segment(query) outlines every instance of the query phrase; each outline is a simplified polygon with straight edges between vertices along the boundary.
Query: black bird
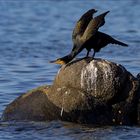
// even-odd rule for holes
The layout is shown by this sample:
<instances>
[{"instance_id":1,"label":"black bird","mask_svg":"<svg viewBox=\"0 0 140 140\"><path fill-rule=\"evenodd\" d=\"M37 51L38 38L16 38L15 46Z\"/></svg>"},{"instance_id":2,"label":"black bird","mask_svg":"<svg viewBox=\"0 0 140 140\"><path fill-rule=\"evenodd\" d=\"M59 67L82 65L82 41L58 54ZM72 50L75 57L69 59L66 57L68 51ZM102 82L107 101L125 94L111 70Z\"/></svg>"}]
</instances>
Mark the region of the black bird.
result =
<instances>
[{"instance_id":1,"label":"black bird","mask_svg":"<svg viewBox=\"0 0 140 140\"><path fill-rule=\"evenodd\" d=\"M81 47L75 47L70 54L56 60L50 62L52 63L61 64L59 65L67 64L69 62L78 54L85 48L88 50L87 53L86 57L88 57L89 53L91 49L94 49L93 58L94 58L96 52L99 52L101 48L102 48L111 43L111 44L115 44L123 46L126 46L127 48L128 45L115 39L108 35L104 33L98 31L96 34L96 37L94 39L95 41L92 40L92 38Z\"/></svg>"},{"instance_id":2,"label":"black bird","mask_svg":"<svg viewBox=\"0 0 140 140\"><path fill-rule=\"evenodd\" d=\"M50 61L50 63L62 64L60 65L65 64L72 60L75 56L76 54L72 51L76 48L76 44L78 44L78 40L77 42L78 38L80 38L82 36L86 29L89 23L93 18L93 14L97 12L97 10L93 9L91 9L89 10L80 17L80 18L77 22L74 29L73 28L72 38L74 46L71 53L70 54L65 56L61 58L56 59L58 60Z\"/></svg>"},{"instance_id":3,"label":"black bird","mask_svg":"<svg viewBox=\"0 0 140 140\"><path fill-rule=\"evenodd\" d=\"M93 25L97 27L95 30L93 27L94 31L98 30L99 27L103 25L104 25L105 21L104 22L104 17L108 12L105 13L98 16L93 19L93 14L97 12L95 9L91 9L89 10L81 16L81 17L77 22L73 31L72 38L74 46L71 53L70 54L56 60L52 61L50 61L51 63L62 64L68 63L70 61L80 52L82 48L80 48L83 42L84 38L85 36L86 38L87 32L89 29L90 28L86 28L93 23ZM84 33L84 37L83 35Z\"/></svg>"},{"instance_id":4,"label":"black bird","mask_svg":"<svg viewBox=\"0 0 140 140\"><path fill-rule=\"evenodd\" d=\"M128 46L128 45L117 40L116 40L110 36L104 33L98 31L99 27L103 26L105 22L104 16L105 18L105 16L109 11L106 12L94 18L91 18L89 24L88 22L86 29L85 27L83 31L83 27L81 30L81 32L77 33L79 32L76 32L78 27L82 27L83 26L77 26L78 24L76 24L76 27L74 29L72 37L73 39L74 46L70 54L58 59L54 61L50 61L53 63L62 64L60 65L68 63L70 61L85 48L87 49L87 55L85 56L88 56L91 49L93 49L94 50L93 57L95 56L95 53L100 51L100 49L111 43L114 44L116 44L124 46ZM78 23L80 21L76 22ZM78 30L80 31L80 29Z\"/></svg>"}]
</instances>

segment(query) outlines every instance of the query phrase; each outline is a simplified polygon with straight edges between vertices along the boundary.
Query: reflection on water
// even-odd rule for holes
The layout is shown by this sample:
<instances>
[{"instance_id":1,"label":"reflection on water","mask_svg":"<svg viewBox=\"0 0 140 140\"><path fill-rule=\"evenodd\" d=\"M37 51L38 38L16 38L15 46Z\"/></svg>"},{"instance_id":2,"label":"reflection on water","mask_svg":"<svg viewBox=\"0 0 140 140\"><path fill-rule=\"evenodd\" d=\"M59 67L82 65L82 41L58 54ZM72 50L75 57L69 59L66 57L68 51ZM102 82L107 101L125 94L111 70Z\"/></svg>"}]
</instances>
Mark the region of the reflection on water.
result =
<instances>
[{"instance_id":1,"label":"reflection on water","mask_svg":"<svg viewBox=\"0 0 140 140\"><path fill-rule=\"evenodd\" d=\"M101 31L105 32L120 40L129 44L129 48L124 48L120 46L110 45L102 50L95 56L110 60L124 65L129 71L135 75L140 72L140 45L140 11L139 13L140 5L140 1L136 0L120 1L122 0L102 1L101 0L95 1L77 1L55 1L57 0L49 1L40 1L36 0L28 1L20 1L16 0L12 1L0 1L0 79L0 116L6 105L20 95L28 90L44 84L51 84L57 71L59 66L47 63L49 60L53 60L66 54L72 49L71 33L76 21L82 13L91 8L95 8L99 10L99 13L109 10L111 11L106 18L106 24L101 29ZM136 127L103 127L83 126L59 122L19 122L17 123L13 122L0 122L0 139L11 139L15 140L19 139L43 139L55 140L63 139L70 140L77 139L81 140L102 139L100 140L110 139L114 140L121 139L140 139L140 130ZM78 57L82 57L86 54L84 50Z\"/></svg>"}]
</instances>

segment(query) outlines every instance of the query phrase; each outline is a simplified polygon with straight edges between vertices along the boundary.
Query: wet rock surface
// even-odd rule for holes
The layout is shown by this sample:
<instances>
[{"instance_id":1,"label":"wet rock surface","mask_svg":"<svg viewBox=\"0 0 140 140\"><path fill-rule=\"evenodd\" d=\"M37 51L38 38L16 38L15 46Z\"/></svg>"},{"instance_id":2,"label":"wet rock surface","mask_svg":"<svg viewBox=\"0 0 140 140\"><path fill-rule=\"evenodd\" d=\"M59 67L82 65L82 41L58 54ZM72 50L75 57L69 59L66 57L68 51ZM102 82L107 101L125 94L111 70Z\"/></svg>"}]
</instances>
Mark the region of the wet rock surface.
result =
<instances>
[{"instance_id":1,"label":"wet rock surface","mask_svg":"<svg viewBox=\"0 0 140 140\"><path fill-rule=\"evenodd\" d=\"M2 119L7 120L43 120L45 119L45 115L43 111L44 111L43 108L47 100L47 95L46 97L47 91L50 87L48 86L43 86L33 90L32 90L27 93L22 95L16 99L10 104L6 108L2 117Z\"/></svg>"},{"instance_id":2,"label":"wet rock surface","mask_svg":"<svg viewBox=\"0 0 140 140\"><path fill-rule=\"evenodd\" d=\"M85 58L83 59L79 59L61 67L56 76L52 86L44 86L24 94L8 105L3 114L3 120L42 120L42 121L49 120L60 120L81 123L93 124L108 125L118 124L125 125L135 124L139 123L139 108L139 104L140 89L139 80L132 75L122 66L115 63L100 59Z\"/></svg>"}]
</instances>

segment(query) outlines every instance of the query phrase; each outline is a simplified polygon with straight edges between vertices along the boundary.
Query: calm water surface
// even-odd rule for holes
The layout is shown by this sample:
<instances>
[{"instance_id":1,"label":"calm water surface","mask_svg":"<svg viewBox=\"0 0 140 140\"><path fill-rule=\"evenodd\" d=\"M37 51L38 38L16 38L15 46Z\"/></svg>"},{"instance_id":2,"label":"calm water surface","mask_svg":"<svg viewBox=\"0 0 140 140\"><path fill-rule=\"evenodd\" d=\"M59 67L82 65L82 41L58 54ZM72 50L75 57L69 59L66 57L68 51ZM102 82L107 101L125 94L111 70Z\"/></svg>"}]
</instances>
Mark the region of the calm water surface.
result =
<instances>
[{"instance_id":1,"label":"calm water surface","mask_svg":"<svg viewBox=\"0 0 140 140\"><path fill-rule=\"evenodd\" d=\"M100 0L93 1L89 0L73 0L69 1L59 0L61 1L53 0L48 1L42 0L24 0L20 1L16 0L0 0L0 116L7 104L23 93L31 89L44 84L51 84L59 68L59 66L47 63L49 61L65 55L70 52L72 47L71 34L76 21L82 13L91 8L95 8L99 10L99 13L109 10L111 11L106 18L106 24L100 29L103 31L129 44L129 48L125 48L118 46L109 45L96 55L96 57L101 57L124 65L131 73L135 75L140 72L140 0L108 0L104 1ZM122 140L128 139L135 140L140 140L140 127L97 127L79 125L63 122L53 121L55 122L0 122L0 139L3 140L10 139L14 140L23 139L58 140L64 139L67 140ZM82 57L86 54L84 52L77 57Z\"/></svg>"}]
</instances>

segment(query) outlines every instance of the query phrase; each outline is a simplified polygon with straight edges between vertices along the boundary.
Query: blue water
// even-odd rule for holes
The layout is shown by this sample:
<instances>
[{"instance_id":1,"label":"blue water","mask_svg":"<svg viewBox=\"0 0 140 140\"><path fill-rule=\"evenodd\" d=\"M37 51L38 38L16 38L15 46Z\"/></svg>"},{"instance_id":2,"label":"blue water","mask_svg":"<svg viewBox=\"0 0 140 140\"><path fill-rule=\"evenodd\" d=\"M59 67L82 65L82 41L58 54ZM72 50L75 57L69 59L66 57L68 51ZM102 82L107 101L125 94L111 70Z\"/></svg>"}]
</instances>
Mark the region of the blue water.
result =
<instances>
[{"instance_id":1,"label":"blue water","mask_svg":"<svg viewBox=\"0 0 140 140\"><path fill-rule=\"evenodd\" d=\"M70 0L66 1L62 0L52 0L48 1L42 0L0 0L0 116L7 104L8 104L21 94L31 89L44 84L51 84L57 72L60 67L56 65L47 63L49 60L53 60L69 53L72 47L71 34L76 21L82 13L91 8L99 9L99 13L109 10L111 11L106 18L106 24L99 30L109 34L116 38L129 44L129 48L124 48L119 46L109 45L101 50L96 56L115 62L122 64L134 75L140 72L140 0L93 0L95 1L87 0ZM13 140L24 139L55 140L109 140L123 140L127 139L136 140L140 140L140 128L135 126L131 127L124 126L112 127L108 126L104 127L100 127L86 126L56 121L50 122L0 122L0 140L12 139ZM86 52L84 51L77 57L83 57Z\"/></svg>"}]
</instances>

